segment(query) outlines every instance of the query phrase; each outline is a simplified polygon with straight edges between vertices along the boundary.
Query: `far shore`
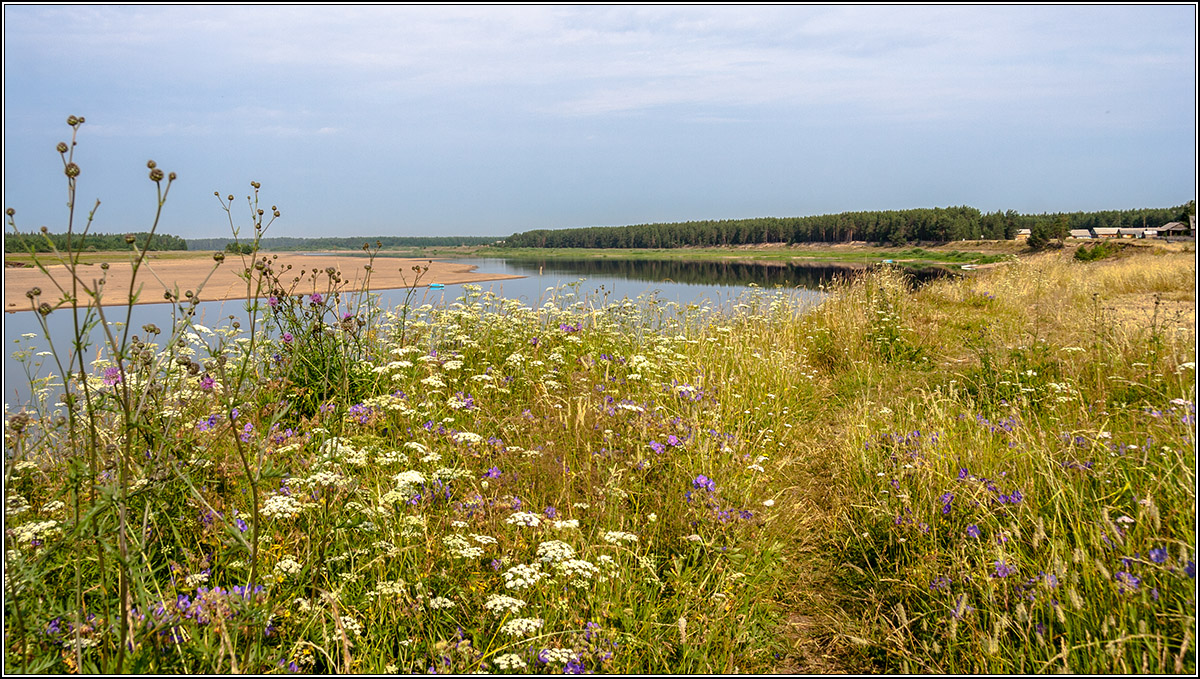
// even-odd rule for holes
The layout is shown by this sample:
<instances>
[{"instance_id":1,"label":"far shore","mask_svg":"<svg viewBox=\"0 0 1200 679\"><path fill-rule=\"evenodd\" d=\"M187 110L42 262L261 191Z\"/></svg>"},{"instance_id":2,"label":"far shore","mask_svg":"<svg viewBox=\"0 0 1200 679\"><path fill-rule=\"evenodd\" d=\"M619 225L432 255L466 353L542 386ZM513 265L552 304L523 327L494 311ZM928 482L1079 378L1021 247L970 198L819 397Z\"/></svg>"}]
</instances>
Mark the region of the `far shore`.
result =
<instances>
[{"instance_id":1,"label":"far shore","mask_svg":"<svg viewBox=\"0 0 1200 679\"><path fill-rule=\"evenodd\" d=\"M249 256L228 255L219 266L210 258L149 258L138 273L137 304L165 303L164 291L177 292L181 301L189 289L203 301L247 299L247 283L238 275L256 259ZM431 283L450 284L472 283L520 278L516 275L475 273L473 265L412 258L401 259L380 257L375 259L370 272L370 289L375 290L427 287ZM257 258L268 257L277 272L291 267L291 274L283 277L288 282L299 275L293 293L329 292L329 277L323 272L330 267L338 271L342 281L337 290L352 291L361 289L366 279L368 260L358 257L292 252L259 252ZM35 303L55 304L64 296L59 287L70 292L71 278L64 265L46 266L49 276L33 266L10 267L6 265L4 272L4 310L10 312L31 310L31 301L25 294L36 286L42 293ZM102 306L125 305L129 300L133 269L126 253L114 253L106 273L97 263L80 264L80 279L91 289L102 277L105 281L100 301ZM413 266L429 269L418 276ZM320 272L314 284L310 274L314 271ZM83 297L79 304L86 305L89 298Z\"/></svg>"}]
</instances>

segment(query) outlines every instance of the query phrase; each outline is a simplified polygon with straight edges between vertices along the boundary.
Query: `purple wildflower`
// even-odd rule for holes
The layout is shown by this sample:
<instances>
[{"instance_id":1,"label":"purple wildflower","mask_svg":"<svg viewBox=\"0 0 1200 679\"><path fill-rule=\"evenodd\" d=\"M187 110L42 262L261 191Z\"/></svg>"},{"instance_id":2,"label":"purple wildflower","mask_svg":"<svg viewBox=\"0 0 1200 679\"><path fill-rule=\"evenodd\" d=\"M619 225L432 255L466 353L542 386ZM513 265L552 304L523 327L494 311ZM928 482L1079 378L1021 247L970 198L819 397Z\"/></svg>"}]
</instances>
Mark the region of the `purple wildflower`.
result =
<instances>
[{"instance_id":1,"label":"purple wildflower","mask_svg":"<svg viewBox=\"0 0 1200 679\"><path fill-rule=\"evenodd\" d=\"M501 470L498 469L498 467L492 466L488 471L484 473L483 477L485 478L498 479L502 474Z\"/></svg>"},{"instance_id":2,"label":"purple wildflower","mask_svg":"<svg viewBox=\"0 0 1200 679\"><path fill-rule=\"evenodd\" d=\"M943 515L951 514L952 508L952 502L954 498L954 494L948 492L939 497L942 503L942 507L941 511Z\"/></svg>"},{"instance_id":3,"label":"purple wildflower","mask_svg":"<svg viewBox=\"0 0 1200 679\"><path fill-rule=\"evenodd\" d=\"M556 518L558 515L557 509L552 506L547 506L544 511L545 516L552 519Z\"/></svg>"},{"instance_id":4,"label":"purple wildflower","mask_svg":"<svg viewBox=\"0 0 1200 679\"><path fill-rule=\"evenodd\" d=\"M667 437L667 444L673 447L676 447L682 445L680 440L676 435L672 434Z\"/></svg>"},{"instance_id":5,"label":"purple wildflower","mask_svg":"<svg viewBox=\"0 0 1200 679\"><path fill-rule=\"evenodd\" d=\"M1162 564L1167 560L1168 556L1167 550L1164 548L1154 548L1149 551L1148 555L1151 561L1157 564Z\"/></svg>"},{"instance_id":6,"label":"purple wildflower","mask_svg":"<svg viewBox=\"0 0 1200 679\"><path fill-rule=\"evenodd\" d=\"M206 374L200 381L200 385L201 390L205 391L209 391L213 389L215 383L212 377Z\"/></svg>"},{"instance_id":7,"label":"purple wildflower","mask_svg":"<svg viewBox=\"0 0 1200 679\"><path fill-rule=\"evenodd\" d=\"M290 344L293 340L293 335L289 332L285 332L282 337L284 343Z\"/></svg>"},{"instance_id":8,"label":"purple wildflower","mask_svg":"<svg viewBox=\"0 0 1200 679\"><path fill-rule=\"evenodd\" d=\"M314 293L311 297L311 304L315 306L323 303L323 296L319 293Z\"/></svg>"},{"instance_id":9,"label":"purple wildflower","mask_svg":"<svg viewBox=\"0 0 1200 679\"><path fill-rule=\"evenodd\" d=\"M657 454L662 454L665 450L665 446L662 444L654 440L649 443L649 447Z\"/></svg>"},{"instance_id":10,"label":"purple wildflower","mask_svg":"<svg viewBox=\"0 0 1200 679\"><path fill-rule=\"evenodd\" d=\"M1004 578L1015 573L1016 573L1016 568L1011 567L1002 560L995 561L995 570L991 577L996 578Z\"/></svg>"},{"instance_id":11,"label":"purple wildflower","mask_svg":"<svg viewBox=\"0 0 1200 679\"><path fill-rule=\"evenodd\" d=\"M1140 578L1126 571L1120 571L1115 574L1114 578L1118 583L1118 593L1124 593L1128 587L1129 592L1137 591L1141 582Z\"/></svg>"},{"instance_id":12,"label":"purple wildflower","mask_svg":"<svg viewBox=\"0 0 1200 679\"><path fill-rule=\"evenodd\" d=\"M692 484L695 489L705 489L713 493L716 489L715 482L704 475L698 475L694 480Z\"/></svg>"},{"instance_id":13,"label":"purple wildflower","mask_svg":"<svg viewBox=\"0 0 1200 679\"><path fill-rule=\"evenodd\" d=\"M274 296L270 296L268 300L268 305L273 309L277 307L279 303L278 297Z\"/></svg>"},{"instance_id":14,"label":"purple wildflower","mask_svg":"<svg viewBox=\"0 0 1200 679\"><path fill-rule=\"evenodd\" d=\"M107 368L104 372L103 383L107 386L112 386L122 381L121 373L118 367L115 366Z\"/></svg>"}]
</instances>

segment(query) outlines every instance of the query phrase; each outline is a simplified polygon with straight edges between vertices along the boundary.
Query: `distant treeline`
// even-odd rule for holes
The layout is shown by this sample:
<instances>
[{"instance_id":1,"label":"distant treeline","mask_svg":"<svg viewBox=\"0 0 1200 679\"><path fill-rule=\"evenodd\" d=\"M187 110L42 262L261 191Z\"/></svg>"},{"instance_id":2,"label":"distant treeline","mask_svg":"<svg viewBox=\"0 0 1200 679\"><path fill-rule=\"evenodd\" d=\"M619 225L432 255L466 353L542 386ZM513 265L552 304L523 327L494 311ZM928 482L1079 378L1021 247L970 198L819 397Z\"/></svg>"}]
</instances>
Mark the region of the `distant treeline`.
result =
<instances>
[{"instance_id":1,"label":"distant treeline","mask_svg":"<svg viewBox=\"0 0 1200 679\"><path fill-rule=\"evenodd\" d=\"M373 249L378 241L383 248L442 247L476 245L485 245L495 243L500 237L456 236L400 237L396 236L364 236L362 237L328 237L310 238L288 237L272 237L260 239L259 247L264 250L283 251L309 251L347 249L361 249L364 243L368 243ZM224 251L227 245L234 242L232 238L208 238L204 239L187 239L192 250L209 250Z\"/></svg>"},{"instance_id":2,"label":"distant treeline","mask_svg":"<svg viewBox=\"0 0 1200 679\"><path fill-rule=\"evenodd\" d=\"M131 244L127 242L127 237L132 236L137 247L141 250L150 234L146 232L114 234L90 233L83 236L77 233L72 235L71 248L76 251L103 251L126 250L131 248ZM67 234L45 233L35 232L33 233L4 233L4 249L6 253L43 252L52 252L51 244L60 251L67 250ZM188 244L183 238L169 234L155 233L149 247L150 251L188 250Z\"/></svg>"},{"instance_id":3,"label":"distant treeline","mask_svg":"<svg viewBox=\"0 0 1200 679\"><path fill-rule=\"evenodd\" d=\"M1132 228L1144 226L1152 228L1174 221L1187 222L1188 214L1194 214L1194 201L1178 207L1109 211L1023 215L1011 210L985 214L969 206L886 211L850 212L820 216L697 221L531 231L514 234L503 241L506 247L586 248L672 248L692 246L718 246L772 243L838 242L859 241L900 244L920 241L943 242L967 239L1013 239L1020 229L1036 229L1065 237L1066 230L1102 227Z\"/></svg>"}]
</instances>

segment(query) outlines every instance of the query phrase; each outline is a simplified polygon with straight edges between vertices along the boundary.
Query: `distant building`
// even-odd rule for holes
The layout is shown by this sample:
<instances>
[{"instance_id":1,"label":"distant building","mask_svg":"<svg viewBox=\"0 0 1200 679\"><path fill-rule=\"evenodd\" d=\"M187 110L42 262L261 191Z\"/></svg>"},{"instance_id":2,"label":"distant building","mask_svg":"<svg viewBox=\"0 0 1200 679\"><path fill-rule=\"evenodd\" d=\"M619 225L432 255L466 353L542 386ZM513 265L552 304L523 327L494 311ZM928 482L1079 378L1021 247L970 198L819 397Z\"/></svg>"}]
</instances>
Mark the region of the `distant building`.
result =
<instances>
[{"instance_id":1,"label":"distant building","mask_svg":"<svg viewBox=\"0 0 1200 679\"><path fill-rule=\"evenodd\" d=\"M1144 228L1121 228L1117 230L1120 238L1126 239L1139 238L1143 238L1145 230Z\"/></svg>"},{"instance_id":2,"label":"distant building","mask_svg":"<svg viewBox=\"0 0 1200 679\"><path fill-rule=\"evenodd\" d=\"M1027 228L1018 229L1015 235L1015 239L1026 239L1030 236L1031 230Z\"/></svg>"},{"instance_id":3,"label":"distant building","mask_svg":"<svg viewBox=\"0 0 1200 679\"><path fill-rule=\"evenodd\" d=\"M1120 236L1119 229L1112 227L1098 227L1094 229L1094 234L1096 238L1106 239L1111 238L1119 238Z\"/></svg>"},{"instance_id":4,"label":"distant building","mask_svg":"<svg viewBox=\"0 0 1200 679\"><path fill-rule=\"evenodd\" d=\"M1069 237L1075 239L1092 239L1093 235L1091 231L1087 229L1071 229L1069 232Z\"/></svg>"},{"instance_id":5,"label":"distant building","mask_svg":"<svg viewBox=\"0 0 1200 679\"><path fill-rule=\"evenodd\" d=\"M1182 236L1191 235L1192 229L1187 225L1177 221L1168 223L1157 229L1158 235L1163 236Z\"/></svg>"}]
</instances>

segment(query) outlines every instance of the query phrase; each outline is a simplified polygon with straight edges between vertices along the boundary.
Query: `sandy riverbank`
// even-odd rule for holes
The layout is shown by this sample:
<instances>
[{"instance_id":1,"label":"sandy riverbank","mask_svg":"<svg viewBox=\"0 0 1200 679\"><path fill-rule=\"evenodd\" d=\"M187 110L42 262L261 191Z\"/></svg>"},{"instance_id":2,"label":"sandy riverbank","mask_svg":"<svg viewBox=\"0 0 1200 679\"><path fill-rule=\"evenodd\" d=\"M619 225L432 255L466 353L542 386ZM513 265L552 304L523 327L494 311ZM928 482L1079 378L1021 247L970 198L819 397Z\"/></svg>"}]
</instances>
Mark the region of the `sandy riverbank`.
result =
<instances>
[{"instance_id":1,"label":"sandy riverbank","mask_svg":"<svg viewBox=\"0 0 1200 679\"><path fill-rule=\"evenodd\" d=\"M147 260L137 276L141 291L136 303L163 303L165 290L178 290L181 297L188 290L197 291L203 302L247 298L246 282L237 275L253 260L230 255L215 270L212 258ZM276 272L291 268L282 278L289 283L298 275L302 278L293 291L299 293L326 292L329 280L324 271L329 267L336 269L342 279L341 290L361 289L366 273L368 258L283 252L279 253L259 253L259 257L269 257ZM405 288L413 284L416 276L413 266L430 267L419 279L420 288L433 283L456 284L521 278L513 275L474 273L474 266L450 262L379 257L375 259L370 275L370 287L374 290ZM54 282L70 290L70 276L63 265L47 266L49 276L32 267L4 267L4 311L22 311L31 308L25 292L37 286L43 291L40 301L54 304L62 297ZM81 277L89 288L103 276L105 282L101 299L103 305L124 305L128 299L133 266L115 253L108 270L104 272L98 264L80 265ZM315 270L321 272L314 287L310 274Z\"/></svg>"}]
</instances>

